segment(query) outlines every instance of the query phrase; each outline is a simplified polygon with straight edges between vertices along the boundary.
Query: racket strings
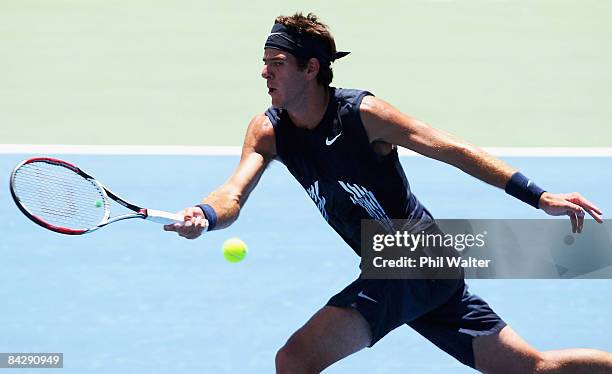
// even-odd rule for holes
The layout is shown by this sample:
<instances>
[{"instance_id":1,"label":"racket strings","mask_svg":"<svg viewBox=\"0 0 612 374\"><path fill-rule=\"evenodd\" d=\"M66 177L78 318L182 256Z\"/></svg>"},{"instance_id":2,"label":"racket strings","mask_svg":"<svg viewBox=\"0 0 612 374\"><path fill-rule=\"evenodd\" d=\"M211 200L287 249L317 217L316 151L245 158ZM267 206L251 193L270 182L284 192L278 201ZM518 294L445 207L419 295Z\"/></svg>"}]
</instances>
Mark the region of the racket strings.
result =
<instances>
[{"instance_id":1,"label":"racket strings","mask_svg":"<svg viewBox=\"0 0 612 374\"><path fill-rule=\"evenodd\" d=\"M16 171L14 181L14 190L21 203L31 214L44 221L55 226L73 229L88 229L96 226L103 221L109 208L107 200L98 185L92 181L83 177L67 167L57 164L41 161L25 164Z\"/></svg>"}]
</instances>

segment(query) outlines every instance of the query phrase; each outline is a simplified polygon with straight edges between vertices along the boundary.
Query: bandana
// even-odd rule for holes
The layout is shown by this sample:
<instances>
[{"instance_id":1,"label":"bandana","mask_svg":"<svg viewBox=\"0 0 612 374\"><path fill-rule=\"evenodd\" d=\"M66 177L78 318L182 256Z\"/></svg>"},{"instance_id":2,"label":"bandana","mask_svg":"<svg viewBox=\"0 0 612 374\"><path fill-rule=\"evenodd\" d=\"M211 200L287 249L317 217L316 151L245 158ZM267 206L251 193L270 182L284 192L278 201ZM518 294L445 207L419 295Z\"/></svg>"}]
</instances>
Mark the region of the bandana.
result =
<instances>
[{"instance_id":1,"label":"bandana","mask_svg":"<svg viewBox=\"0 0 612 374\"><path fill-rule=\"evenodd\" d=\"M324 42L309 35L289 28L281 24L274 24L270 33L265 43L265 48L270 48L288 52L300 58L317 58L322 66L327 66L332 62L349 54L351 52L338 52L333 56L328 52Z\"/></svg>"}]
</instances>

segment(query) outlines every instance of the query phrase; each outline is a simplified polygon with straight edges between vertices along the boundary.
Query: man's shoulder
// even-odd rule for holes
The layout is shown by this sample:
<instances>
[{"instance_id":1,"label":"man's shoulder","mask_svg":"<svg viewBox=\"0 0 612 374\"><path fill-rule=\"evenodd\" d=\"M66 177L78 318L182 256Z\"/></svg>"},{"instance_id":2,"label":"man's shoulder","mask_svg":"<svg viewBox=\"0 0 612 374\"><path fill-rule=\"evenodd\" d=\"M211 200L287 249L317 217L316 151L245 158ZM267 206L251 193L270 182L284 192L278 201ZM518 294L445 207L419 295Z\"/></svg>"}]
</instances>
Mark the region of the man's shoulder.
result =
<instances>
[{"instance_id":1,"label":"man's shoulder","mask_svg":"<svg viewBox=\"0 0 612 374\"><path fill-rule=\"evenodd\" d=\"M262 115L267 118L270 123L274 128L282 119L283 111L281 108L277 108L273 106L270 106Z\"/></svg>"},{"instance_id":2,"label":"man's shoulder","mask_svg":"<svg viewBox=\"0 0 612 374\"><path fill-rule=\"evenodd\" d=\"M346 101L357 100L362 98L365 96L374 96L369 90L352 88L337 88L333 87L334 92L334 96L339 99L342 99Z\"/></svg>"},{"instance_id":3,"label":"man's shoulder","mask_svg":"<svg viewBox=\"0 0 612 374\"><path fill-rule=\"evenodd\" d=\"M346 88L334 88L334 97L341 107L348 109L352 109L351 112L358 112L365 97L374 96L370 91L362 89Z\"/></svg>"},{"instance_id":4,"label":"man's shoulder","mask_svg":"<svg viewBox=\"0 0 612 374\"><path fill-rule=\"evenodd\" d=\"M272 125L271 119L269 117L267 113L260 113L254 116L251 120L249 124L249 129L248 131L253 133L259 136L274 136L274 129Z\"/></svg>"},{"instance_id":5,"label":"man's shoulder","mask_svg":"<svg viewBox=\"0 0 612 374\"><path fill-rule=\"evenodd\" d=\"M254 116L250 121L245 138L244 144L259 153L270 156L274 156L276 152L275 141L275 136L274 129L270 120L263 112Z\"/></svg>"}]
</instances>

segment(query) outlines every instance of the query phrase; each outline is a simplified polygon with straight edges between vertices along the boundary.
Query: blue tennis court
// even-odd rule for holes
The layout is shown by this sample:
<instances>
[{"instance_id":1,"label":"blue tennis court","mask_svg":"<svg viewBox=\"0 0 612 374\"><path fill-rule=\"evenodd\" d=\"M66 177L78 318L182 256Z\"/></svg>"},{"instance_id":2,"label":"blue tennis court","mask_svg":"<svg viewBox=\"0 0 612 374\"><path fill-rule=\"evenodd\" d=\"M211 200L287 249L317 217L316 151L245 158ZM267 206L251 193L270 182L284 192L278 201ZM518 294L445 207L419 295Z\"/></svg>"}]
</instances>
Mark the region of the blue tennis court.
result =
<instances>
[{"instance_id":1,"label":"blue tennis court","mask_svg":"<svg viewBox=\"0 0 612 374\"><path fill-rule=\"evenodd\" d=\"M274 371L274 355L285 340L331 297L357 276L359 259L320 217L317 208L281 164L275 162L266 172L235 225L226 230L213 232L195 241L187 241L148 222L121 222L82 237L64 236L44 230L26 219L15 207L8 191L8 176L14 165L30 155L1 155L0 160L0 211L2 231L0 271L1 325L0 352L64 352L64 372L71 373L269 373ZM537 348L592 347L612 351L609 321L612 305L610 280L482 280L469 282L472 291L484 297L509 324ZM104 156L62 155L58 157L74 162L122 196L146 207L174 211L195 203L226 179L238 161L236 156ZM415 193L437 218L544 218L544 214L448 166L420 157L408 157L401 159ZM405 326L396 330L371 349L364 350L325 371L329 373L472 373L471 369L462 366ZM506 159L550 190L561 192L579 191L606 212L611 212L612 158L581 158L518 157ZM221 243L231 236L241 237L249 246L249 254L244 262L230 265L221 254Z\"/></svg>"}]
</instances>

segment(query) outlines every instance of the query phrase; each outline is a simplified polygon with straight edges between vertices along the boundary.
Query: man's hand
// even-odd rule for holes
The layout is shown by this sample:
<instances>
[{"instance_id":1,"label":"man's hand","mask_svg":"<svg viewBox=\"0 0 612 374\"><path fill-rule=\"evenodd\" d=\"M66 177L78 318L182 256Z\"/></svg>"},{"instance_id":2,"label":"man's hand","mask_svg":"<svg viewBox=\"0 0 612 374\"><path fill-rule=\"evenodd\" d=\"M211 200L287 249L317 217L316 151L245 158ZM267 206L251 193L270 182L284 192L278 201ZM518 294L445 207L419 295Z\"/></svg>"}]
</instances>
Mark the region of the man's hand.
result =
<instances>
[{"instance_id":1,"label":"man's hand","mask_svg":"<svg viewBox=\"0 0 612 374\"><path fill-rule=\"evenodd\" d=\"M578 193L560 194L551 194L545 191L541 196L539 202L539 208L548 214L554 216L568 215L571 221L573 233L580 233L583 227L585 211L591 215L599 224L603 222L602 216L602 211L584 197Z\"/></svg>"},{"instance_id":2,"label":"man's hand","mask_svg":"<svg viewBox=\"0 0 612 374\"><path fill-rule=\"evenodd\" d=\"M188 239L194 239L200 236L204 230L208 227L208 223L201 208L197 207L190 207L182 210L179 214L184 215L184 223L177 223L168 225L164 225L164 231L173 231L178 233L179 235Z\"/></svg>"}]
</instances>

